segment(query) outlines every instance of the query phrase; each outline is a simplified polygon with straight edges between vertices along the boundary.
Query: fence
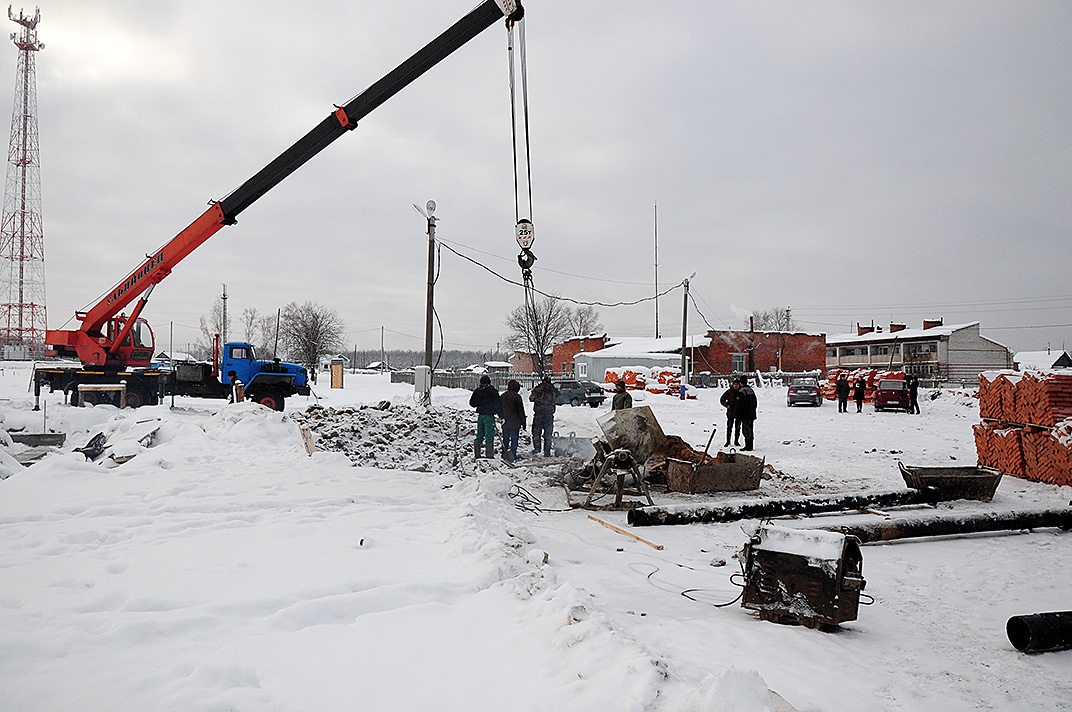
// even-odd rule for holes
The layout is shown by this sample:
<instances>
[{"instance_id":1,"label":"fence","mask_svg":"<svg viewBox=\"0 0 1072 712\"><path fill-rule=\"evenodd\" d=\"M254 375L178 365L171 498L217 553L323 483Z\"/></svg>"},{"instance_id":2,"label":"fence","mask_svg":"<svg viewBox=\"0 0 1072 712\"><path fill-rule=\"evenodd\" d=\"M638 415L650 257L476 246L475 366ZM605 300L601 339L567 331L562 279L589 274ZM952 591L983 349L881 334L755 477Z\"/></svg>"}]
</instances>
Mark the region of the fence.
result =
<instances>
[{"instance_id":1,"label":"fence","mask_svg":"<svg viewBox=\"0 0 1072 712\"><path fill-rule=\"evenodd\" d=\"M445 372L435 371L432 377L432 386L473 390L477 388L482 375L488 375L497 390L504 391L509 380L517 380L523 388L530 390L540 381L540 375L533 373L517 373L511 372L482 374L466 372ZM391 383L414 383L414 371L410 370L391 372Z\"/></svg>"}]
</instances>

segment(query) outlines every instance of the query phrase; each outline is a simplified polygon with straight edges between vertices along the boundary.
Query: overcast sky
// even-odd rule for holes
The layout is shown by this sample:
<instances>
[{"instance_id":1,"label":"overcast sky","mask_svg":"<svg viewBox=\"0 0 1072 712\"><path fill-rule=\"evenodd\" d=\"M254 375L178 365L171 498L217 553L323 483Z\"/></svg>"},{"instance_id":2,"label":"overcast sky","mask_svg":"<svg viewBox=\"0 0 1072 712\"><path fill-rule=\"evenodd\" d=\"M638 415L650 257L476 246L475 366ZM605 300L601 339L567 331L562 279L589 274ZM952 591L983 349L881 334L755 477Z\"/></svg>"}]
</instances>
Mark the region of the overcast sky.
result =
<instances>
[{"instance_id":1,"label":"overcast sky","mask_svg":"<svg viewBox=\"0 0 1072 712\"><path fill-rule=\"evenodd\" d=\"M532 0L526 4L537 289L582 301L631 302L654 294L654 212L658 204L658 284L661 290L694 274L688 331L741 326L748 311L789 306L801 329L838 335L861 323L981 322L983 334L1017 351L1072 347L1072 6L1067 0L1016 2L667 2ZM49 327L57 328L135 268L143 259L322 120L469 11L474 0L350 1L43 1L37 76ZM165 348L174 321L176 349L197 338L197 323L226 282L233 316L250 306L269 314L290 301L315 301L338 309L356 346L378 349L383 326L388 348L423 349L427 238L413 203L438 202L438 237L496 272L518 281L505 29L497 24L416 81L252 206L177 267L153 294L146 314ZM492 348L505 337L504 316L523 301L522 289L444 250L435 297L448 348ZM611 335L652 336L656 307L651 303L599 310ZM681 333L681 289L658 302L661 334ZM18 50L8 42L1 73L13 93Z\"/></svg>"}]
</instances>

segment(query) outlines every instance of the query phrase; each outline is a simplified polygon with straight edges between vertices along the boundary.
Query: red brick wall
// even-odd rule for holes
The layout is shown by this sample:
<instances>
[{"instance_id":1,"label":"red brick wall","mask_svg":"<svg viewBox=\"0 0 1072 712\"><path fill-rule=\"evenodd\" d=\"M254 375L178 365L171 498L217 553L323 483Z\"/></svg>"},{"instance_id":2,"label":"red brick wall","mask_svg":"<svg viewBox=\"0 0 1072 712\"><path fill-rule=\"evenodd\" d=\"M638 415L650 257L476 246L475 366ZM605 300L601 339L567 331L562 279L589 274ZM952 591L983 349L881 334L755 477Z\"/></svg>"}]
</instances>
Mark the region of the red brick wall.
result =
<instances>
[{"instance_id":1,"label":"red brick wall","mask_svg":"<svg viewBox=\"0 0 1072 712\"><path fill-rule=\"evenodd\" d=\"M826 348L825 335L788 332L746 332L710 331L707 336L712 340L709 347L696 347L693 367L696 372L709 371L716 373L728 373L732 371L732 353L748 353L749 344L754 342L754 369L766 372L779 365L779 351L782 356L781 367L783 371L792 372L825 370L826 360Z\"/></svg>"},{"instance_id":2,"label":"red brick wall","mask_svg":"<svg viewBox=\"0 0 1072 712\"><path fill-rule=\"evenodd\" d=\"M567 374L571 372L573 364L573 357L577 354L583 352L592 352L604 349L606 336L575 338L555 346L553 350L553 372L557 374Z\"/></svg>"}]
</instances>

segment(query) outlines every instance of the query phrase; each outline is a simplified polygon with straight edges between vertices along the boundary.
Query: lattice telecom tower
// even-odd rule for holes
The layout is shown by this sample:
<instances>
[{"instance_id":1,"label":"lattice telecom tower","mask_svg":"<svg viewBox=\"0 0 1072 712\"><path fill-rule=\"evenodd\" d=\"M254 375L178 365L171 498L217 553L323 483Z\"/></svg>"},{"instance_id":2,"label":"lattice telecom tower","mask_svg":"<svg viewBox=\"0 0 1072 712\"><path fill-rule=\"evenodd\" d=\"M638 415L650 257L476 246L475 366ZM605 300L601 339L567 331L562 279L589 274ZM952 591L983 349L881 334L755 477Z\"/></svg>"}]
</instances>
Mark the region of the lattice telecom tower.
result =
<instances>
[{"instance_id":1,"label":"lattice telecom tower","mask_svg":"<svg viewBox=\"0 0 1072 712\"><path fill-rule=\"evenodd\" d=\"M35 68L35 53L45 47L37 40L36 27L40 20L40 10L36 9L34 17L14 16L9 6L9 19L21 25L21 30L10 35L19 52L8 158L8 168L0 232L0 344L4 359L35 359L43 356L46 325L44 267L44 243L41 214L37 106Z\"/></svg>"}]
</instances>

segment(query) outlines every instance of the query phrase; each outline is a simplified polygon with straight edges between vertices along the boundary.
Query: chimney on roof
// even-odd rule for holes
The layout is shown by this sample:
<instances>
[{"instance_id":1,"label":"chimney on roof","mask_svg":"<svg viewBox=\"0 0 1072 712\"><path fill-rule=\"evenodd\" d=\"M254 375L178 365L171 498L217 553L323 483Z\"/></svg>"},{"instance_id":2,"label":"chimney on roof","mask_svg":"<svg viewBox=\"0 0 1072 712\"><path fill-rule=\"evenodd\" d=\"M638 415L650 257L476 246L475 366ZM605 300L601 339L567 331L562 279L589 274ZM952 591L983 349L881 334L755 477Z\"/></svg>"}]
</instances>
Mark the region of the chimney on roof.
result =
<instances>
[{"instance_id":1,"label":"chimney on roof","mask_svg":"<svg viewBox=\"0 0 1072 712\"><path fill-rule=\"evenodd\" d=\"M907 324L894 323L890 323L889 330L891 333L907 329Z\"/></svg>"},{"instance_id":2,"label":"chimney on roof","mask_svg":"<svg viewBox=\"0 0 1072 712\"><path fill-rule=\"evenodd\" d=\"M873 325L869 326L860 325L858 322L857 325L858 337L872 332L875 330Z\"/></svg>"},{"instance_id":3,"label":"chimney on roof","mask_svg":"<svg viewBox=\"0 0 1072 712\"><path fill-rule=\"evenodd\" d=\"M925 330L936 327L939 327L943 325L943 319L939 319L935 320L923 320L923 329Z\"/></svg>"}]
</instances>

